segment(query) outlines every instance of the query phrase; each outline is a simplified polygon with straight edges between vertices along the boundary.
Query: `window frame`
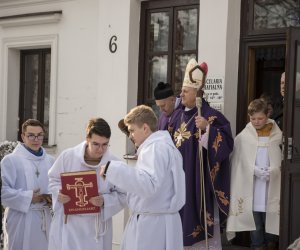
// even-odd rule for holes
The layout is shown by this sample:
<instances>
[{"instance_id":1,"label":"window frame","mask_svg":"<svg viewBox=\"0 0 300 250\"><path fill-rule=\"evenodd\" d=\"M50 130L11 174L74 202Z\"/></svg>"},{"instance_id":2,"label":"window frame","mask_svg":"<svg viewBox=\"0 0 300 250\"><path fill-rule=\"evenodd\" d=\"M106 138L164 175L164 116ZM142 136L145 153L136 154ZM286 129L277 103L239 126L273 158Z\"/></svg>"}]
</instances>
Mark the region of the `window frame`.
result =
<instances>
[{"instance_id":1,"label":"window frame","mask_svg":"<svg viewBox=\"0 0 300 250\"><path fill-rule=\"evenodd\" d=\"M151 55L168 55L167 80L172 86L174 89L175 67L176 63L175 58L176 54L180 54L180 52L185 54L191 51L196 54L196 60L198 56L198 45L199 33L197 34L196 49L194 50L188 50L176 51L174 47L176 40L176 25L174 25L176 16L175 15L176 11L180 10L189 9L193 7L197 8L198 12L197 21L198 26L197 31L199 30L199 18L200 14L199 11L200 9L199 0L179 0L167 1L169 0L159 1L152 1L142 2L141 7L140 30L139 49L138 82L138 104L142 104L151 105L155 104L154 99L150 99L148 98L150 90L149 89L148 79L149 75L149 70L147 58L149 58L149 42L148 44L149 38L146 36L149 34L148 30L150 26L146 26L149 21L151 13L164 12L169 12L170 22L168 49L167 53L163 52L152 52Z\"/></svg>"},{"instance_id":2,"label":"window frame","mask_svg":"<svg viewBox=\"0 0 300 250\"><path fill-rule=\"evenodd\" d=\"M245 31L244 35L250 35L248 36L255 35L272 35L276 34L281 35L286 33L287 27L279 28L268 28L257 30L254 29L254 4L255 0L247 0L249 1L244 1L242 2L243 8L243 12L241 13L248 13L248 16L247 21L244 22L243 26L245 27L244 30Z\"/></svg>"},{"instance_id":3,"label":"window frame","mask_svg":"<svg viewBox=\"0 0 300 250\"><path fill-rule=\"evenodd\" d=\"M46 56L50 54L51 57L51 48L44 48L42 49L32 49L20 50L20 77L19 112L19 126L18 139L21 140L22 127L23 121L24 123L26 119L30 119L25 117L24 110L24 102L27 100L24 100L25 82L25 73L26 75L25 69L26 65L25 62L26 56L33 55L38 55L39 58L38 63L38 85L37 108L37 115L36 119L40 121L40 122L44 124L44 117L45 83L45 74L46 60ZM48 144L49 136L50 124L48 128L48 133L46 137L43 142L44 144ZM51 81L49 81L49 89L51 85ZM51 72L49 76L51 78ZM51 68L51 61L50 66ZM50 116L49 118L50 121ZM50 111L49 114L50 115Z\"/></svg>"}]
</instances>

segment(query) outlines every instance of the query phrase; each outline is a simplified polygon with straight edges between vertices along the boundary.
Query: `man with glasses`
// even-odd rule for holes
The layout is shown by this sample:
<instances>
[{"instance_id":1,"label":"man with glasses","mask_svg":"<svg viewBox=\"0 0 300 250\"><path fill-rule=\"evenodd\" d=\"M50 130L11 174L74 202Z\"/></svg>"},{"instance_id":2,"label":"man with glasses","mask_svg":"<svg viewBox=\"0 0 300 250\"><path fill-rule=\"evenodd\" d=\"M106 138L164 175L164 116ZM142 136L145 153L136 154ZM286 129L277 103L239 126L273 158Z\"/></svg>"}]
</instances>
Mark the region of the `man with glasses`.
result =
<instances>
[{"instance_id":1,"label":"man with glasses","mask_svg":"<svg viewBox=\"0 0 300 250\"><path fill-rule=\"evenodd\" d=\"M73 148L65 149L58 158L49 172L49 188L53 196L53 203L54 217L51 226L48 250L80 250L84 249L95 250L112 250L112 216L121 210L125 204L126 195L118 190L115 186L104 180L97 174L98 191L99 195L90 199L89 202L95 206L101 207L100 213L80 214L76 214L68 215L67 224L64 223L64 204L70 201L70 197L61 192L61 179L60 174L64 172L72 172L94 170L98 173L101 165L105 164L111 160L118 160L115 156L110 153L108 149L111 135L111 131L107 122L101 118L98 118L89 120L86 130L86 140Z\"/></svg>"},{"instance_id":2,"label":"man with glasses","mask_svg":"<svg viewBox=\"0 0 300 250\"><path fill-rule=\"evenodd\" d=\"M51 218L48 195L48 171L54 162L54 158L46 153L42 145L45 131L43 125L38 120L30 119L22 124L22 136L23 143L18 144L13 153L5 156L1 162L1 175L2 181L1 200L2 204L5 208L4 223L4 249L40 250L47 249L48 243L48 235Z\"/></svg>"}]
</instances>

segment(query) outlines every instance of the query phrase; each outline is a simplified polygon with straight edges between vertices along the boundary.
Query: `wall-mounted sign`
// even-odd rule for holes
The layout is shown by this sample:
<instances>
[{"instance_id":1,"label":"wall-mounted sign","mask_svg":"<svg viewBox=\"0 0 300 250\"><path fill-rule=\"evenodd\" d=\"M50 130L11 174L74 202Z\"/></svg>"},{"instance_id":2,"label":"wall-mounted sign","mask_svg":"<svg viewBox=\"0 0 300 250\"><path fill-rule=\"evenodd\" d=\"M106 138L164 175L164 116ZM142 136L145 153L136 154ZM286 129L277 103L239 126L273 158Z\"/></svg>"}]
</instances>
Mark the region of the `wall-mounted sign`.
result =
<instances>
[{"instance_id":1,"label":"wall-mounted sign","mask_svg":"<svg viewBox=\"0 0 300 250\"><path fill-rule=\"evenodd\" d=\"M223 112L224 100L224 78L222 77L208 77L206 80L206 82L204 88L203 87L204 92L204 96L206 100L210 103L210 106L220 111L221 112Z\"/></svg>"}]
</instances>

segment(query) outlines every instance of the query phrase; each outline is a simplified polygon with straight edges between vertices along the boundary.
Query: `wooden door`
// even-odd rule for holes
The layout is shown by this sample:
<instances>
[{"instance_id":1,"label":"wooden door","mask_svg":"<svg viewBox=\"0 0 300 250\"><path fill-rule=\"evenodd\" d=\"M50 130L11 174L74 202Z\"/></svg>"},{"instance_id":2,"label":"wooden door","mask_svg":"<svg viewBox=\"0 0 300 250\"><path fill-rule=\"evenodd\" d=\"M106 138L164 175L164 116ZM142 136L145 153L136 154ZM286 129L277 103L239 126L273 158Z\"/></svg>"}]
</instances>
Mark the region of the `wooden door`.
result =
<instances>
[{"instance_id":1,"label":"wooden door","mask_svg":"<svg viewBox=\"0 0 300 250\"><path fill-rule=\"evenodd\" d=\"M287 36L286 65L286 82L285 89L283 125L284 141L285 141L284 145L282 171L281 200L280 225L280 249L286 249L296 238L300 237L300 156L300 28L289 28Z\"/></svg>"}]
</instances>

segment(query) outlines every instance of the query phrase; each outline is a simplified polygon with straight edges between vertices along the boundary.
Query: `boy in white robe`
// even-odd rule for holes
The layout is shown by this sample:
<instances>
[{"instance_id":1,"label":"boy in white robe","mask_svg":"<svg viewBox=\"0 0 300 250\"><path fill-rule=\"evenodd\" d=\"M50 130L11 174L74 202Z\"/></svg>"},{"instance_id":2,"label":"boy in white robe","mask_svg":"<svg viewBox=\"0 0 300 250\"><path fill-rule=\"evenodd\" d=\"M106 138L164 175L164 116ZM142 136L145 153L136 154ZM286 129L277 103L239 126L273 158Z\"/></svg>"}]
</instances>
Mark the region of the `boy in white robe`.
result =
<instances>
[{"instance_id":1,"label":"boy in white robe","mask_svg":"<svg viewBox=\"0 0 300 250\"><path fill-rule=\"evenodd\" d=\"M111 130L107 122L101 118L97 118L89 121L86 131L86 140L73 148L65 149L60 155L49 172L49 189L53 196L53 204L54 216L51 227L50 236L49 250L80 250L84 249L93 250L112 250L112 216L119 212L123 208L126 203L126 194L117 189L115 186L104 180L99 175L99 165L106 164L109 160L119 160L108 151ZM70 197L61 193L61 181L60 174L64 172L85 171L87 170L96 170L99 196L93 197L88 201L94 205L101 207L100 213L80 214L68 215L65 223L64 211L63 204L69 202Z\"/></svg>"},{"instance_id":2,"label":"boy in white robe","mask_svg":"<svg viewBox=\"0 0 300 250\"><path fill-rule=\"evenodd\" d=\"M227 224L227 234L229 239L232 239L237 231L250 231L251 240L251 244L254 249L276 249L275 244L278 239L279 231L280 188L281 173L280 169L281 165L281 151L280 146L282 139L282 133L277 124L272 120L267 118L268 110L267 103L259 98L250 103L248 110L250 121L242 132L236 136L235 140L234 149L231 160L231 189L230 212Z\"/></svg>"},{"instance_id":3,"label":"boy in white robe","mask_svg":"<svg viewBox=\"0 0 300 250\"><path fill-rule=\"evenodd\" d=\"M183 250L182 224L178 210L179 211L185 203L185 179L182 164L182 157L172 141L168 131L159 131L155 132L157 127L157 119L152 109L142 104L131 110L126 116L124 120L130 133L130 137L138 148L137 153L138 159L135 167L131 167L121 162L116 161L112 161L102 166L100 174L109 181L127 192L127 199L128 205L131 211L131 215L126 226L120 250Z\"/></svg>"},{"instance_id":4,"label":"boy in white robe","mask_svg":"<svg viewBox=\"0 0 300 250\"><path fill-rule=\"evenodd\" d=\"M23 143L18 144L12 153L4 157L1 163L1 175L2 181L1 200L2 204L5 208L3 231L4 235L4 250L36 250L47 249L48 245L48 236L51 218L49 199L46 198L48 193L48 171L54 162L54 158L46 153L42 146L45 132L44 127L38 120L30 119L22 124L22 136Z\"/></svg>"}]
</instances>

